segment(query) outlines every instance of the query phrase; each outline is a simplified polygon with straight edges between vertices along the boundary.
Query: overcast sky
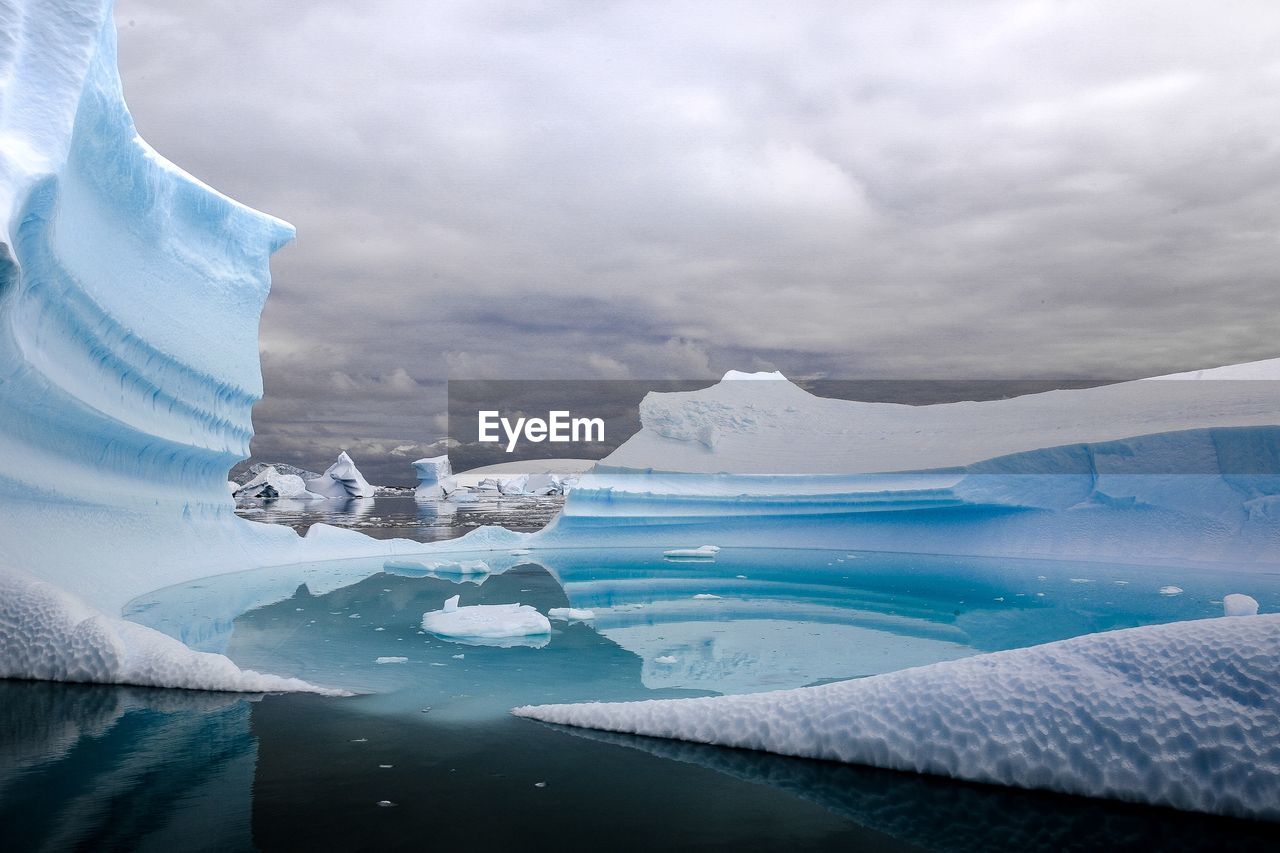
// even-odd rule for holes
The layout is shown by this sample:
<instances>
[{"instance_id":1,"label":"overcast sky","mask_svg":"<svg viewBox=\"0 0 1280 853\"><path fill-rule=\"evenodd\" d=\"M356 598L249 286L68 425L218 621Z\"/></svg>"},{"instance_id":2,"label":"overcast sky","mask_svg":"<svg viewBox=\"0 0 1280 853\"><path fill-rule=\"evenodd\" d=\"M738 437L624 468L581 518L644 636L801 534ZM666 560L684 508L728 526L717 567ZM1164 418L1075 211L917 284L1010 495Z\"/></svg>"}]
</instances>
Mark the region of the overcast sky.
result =
<instances>
[{"instance_id":1,"label":"overcast sky","mask_svg":"<svg viewBox=\"0 0 1280 853\"><path fill-rule=\"evenodd\" d=\"M414 456L444 434L445 378L700 378L735 368L843 378L1134 376L1280 355L1280 4L1261 2L650 2L307 2L279 0L116 0L124 91L142 135L170 160L237 199L296 224L299 238L278 254L260 337L267 397L255 411L255 456L322 467L344 446L357 457Z\"/></svg>"}]
</instances>

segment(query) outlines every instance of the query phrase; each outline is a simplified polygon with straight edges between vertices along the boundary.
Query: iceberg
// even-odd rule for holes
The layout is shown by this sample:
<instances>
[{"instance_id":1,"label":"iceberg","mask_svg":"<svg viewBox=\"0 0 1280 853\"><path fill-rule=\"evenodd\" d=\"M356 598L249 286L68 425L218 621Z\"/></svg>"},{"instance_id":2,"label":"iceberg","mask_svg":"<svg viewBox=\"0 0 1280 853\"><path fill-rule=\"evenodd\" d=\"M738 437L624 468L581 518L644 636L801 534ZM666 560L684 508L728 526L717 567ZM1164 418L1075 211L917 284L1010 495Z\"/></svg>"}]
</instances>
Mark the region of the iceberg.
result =
<instances>
[{"instance_id":1,"label":"iceberg","mask_svg":"<svg viewBox=\"0 0 1280 853\"><path fill-rule=\"evenodd\" d=\"M914 406L816 397L776 374L736 375L704 390L648 394L640 405L641 430L585 474L567 498L562 514L539 542L651 547L706 537L727 546L819 547L982 556L1019 556L1189 565L1280 566L1280 441L1280 358L1187 374L988 401Z\"/></svg>"},{"instance_id":2,"label":"iceberg","mask_svg":"<svg viewBox=\"0 0 1280 853\"><path fill-rule=\"evenodd\" d=\"M374 497L377 492L375 487L368 483L346 451L342 451L335 462L319 477L306 482L307 489L316 494L329 498L365 498Z\"/></svg>"},{"instance_id":3,"label":"iceberg","mask_svg":"<svg viewBox=\"0 0 1280 853\"><path fill-rule=\"evenodd\" d=\"M455 488L450 478L452 473L448 455L418 459L412 463L418 482L415 492L415 497L425 499L437 499L446 495Z\"/></svg>"},{"instance_id":4,"label":"iceberg","mask_svg":"<svg viewBox=\"0 0 1280 853\"><path fill-rule=\"evenodd\" d=\"M441 637L469 641L491 641L522 640L529 637L544 637L552 632L549 619L530 606L517 604L459 606L459 596L454 596L445 601L442 610L425 612L421 623L422 629Z\"/></svg>"},{"instance_id":5,"label":"iceberg","mask_svg":"<svg viewBox=\"0 0 1280 853\"><path fill-rule=\"evenodd\" d=\"M0 3L0 356L0 489L6 497L0 535L0 580L12 594L33 597L31 609L8 612L0 636L8 676L231 690L312 689L302 682L240 672L223 656L201 656L166 636L116 618L133 598L163 587L227 571L345 557L382 557L431 550L407 539L383 541L315 524L304 538L287 527L238 519L227 474L249 451L252 406L263 394L256 332L270 283L269 258L293 237L293 227L214 191L163 158L142 140L125 105L116 64L116 34L109 0L74 0L54 5L16 1ZM341 457L330 481L345 493L373 491ZM292 490L297 484L280 474L270 488Z\"/></svg>"},{"instance_id":6,"label":"iceberg","mask_svg":"<svg viewBox=\"0 0 1280 853\"><path fill-rule=\"evenodd\" d=\"M313 493L307 489L303 478L293 474L281 474L274 466L267 466L243 485L233 490L233 496L239 498L274 498L308 500L323 500L324 496Z\"/></svg>"},{"instance_id":7,"label":"iceberg","mask_svg":"<svg viewBox=\"0 0 1280 853\"><path fill-rule=\"evenodd\" d=\"M697 742L1013 786L1132 801L1239 817L1280 820L1280 691L1273 664L1280 652L1280 614L1181 622L1087 635L1049 644L986 654L832 684L772 692L706 698L520 707L513 714L550 723Z\"/></svg>"}]
</instances>

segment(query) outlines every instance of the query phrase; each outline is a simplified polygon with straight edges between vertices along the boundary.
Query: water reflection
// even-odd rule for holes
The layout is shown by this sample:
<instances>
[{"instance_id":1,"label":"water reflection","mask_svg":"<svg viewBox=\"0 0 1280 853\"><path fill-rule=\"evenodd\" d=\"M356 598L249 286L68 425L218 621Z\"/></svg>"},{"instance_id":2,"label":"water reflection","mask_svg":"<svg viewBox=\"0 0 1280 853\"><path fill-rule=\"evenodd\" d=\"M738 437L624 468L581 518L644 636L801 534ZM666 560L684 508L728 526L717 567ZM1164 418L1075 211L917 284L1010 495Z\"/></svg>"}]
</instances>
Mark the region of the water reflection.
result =
<instances>
[{"instance_id":1,"label":"water reflection","mask_svg":"<svg viewBox=\"0 0 1280 853\"><path fill-rule=\"evenodd\" d=\"M7 850L132 848L165 850L190 849L195 837L208 849L250 849L250 823L256 744L250 730L250 699L237 695L39 682L0 681L0 824Z\"/></svg>"},{"instance_id":2,"label":"water reflection","mask_svg":"<svg viewBox=\"0 0 1280 853\"><path fill-rule=\"evenodd\" d=\"M405 537L427 542L455 538L478 526L497 525L520 531L541 530L557 515L564 502L563 496L505 496L484 493L472 503L458 503L446 500L422 500L410 495L386 495L373 498L345 498L310 501L283 499L262 500L258 499L242 500L237 503L237 514L257 522L282 524L304 533L315 522L356 529L375 538Z\"/></svg>"},{"instance_id":3,"label":"water reflection","mask_svg":"<svg viewBox=\"0 0 1280 853\"><path fill-rule=\"evenodd\" d=\"M1147 848L1163 851L1191 851L1220 849L1274 851L1280 843L1280 826L1101 800L952 781L943 778L646 737L549 726L569 736L633 749L666 760L703 767L739 780L764 785L812 802L865 828L927 850L955 853L983 853L994 850L1029 851L1088 851Z\"/></svg>"}]
</instances>

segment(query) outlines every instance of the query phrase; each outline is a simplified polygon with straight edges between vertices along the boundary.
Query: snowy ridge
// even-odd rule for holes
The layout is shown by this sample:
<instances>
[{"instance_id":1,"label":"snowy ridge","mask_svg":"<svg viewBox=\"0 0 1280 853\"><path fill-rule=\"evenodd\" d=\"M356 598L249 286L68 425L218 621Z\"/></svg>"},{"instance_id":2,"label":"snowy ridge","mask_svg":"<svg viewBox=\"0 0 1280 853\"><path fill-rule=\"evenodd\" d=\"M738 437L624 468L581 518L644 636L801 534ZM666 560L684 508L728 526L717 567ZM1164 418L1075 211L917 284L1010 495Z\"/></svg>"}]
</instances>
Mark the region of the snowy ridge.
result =
<instances>
[{"instance_id":1,"label":"snowy ridge","mask_svg":"<svg viewBox=\"0 0 1280 853\"><path fill-rule=\"evenodd\" d=\"M545 722L766 751L1020 787L1038 788L1242 817L1280 820L1280 690L1274 665L1280 654L1280 614L1174 623L1085 636L1034 647L993 653L850 681L778 692L692 699L522 707L512 713Z\"/></svg>"},{"instance_id":2,"label":"snowy ridge","mask_svg":"<svg viewBox=\"0 0 1280 853\"><path fill-rule=\"evenodd\" d=\"M223 655L193 651L178 641L150 628L97 612L54 586L14 572L0 572L0 677L242 692L314 692L329 695L348 695L342 691L320 688L295 678L283 678L241 669Z\"/></svg>"}]
</instances>

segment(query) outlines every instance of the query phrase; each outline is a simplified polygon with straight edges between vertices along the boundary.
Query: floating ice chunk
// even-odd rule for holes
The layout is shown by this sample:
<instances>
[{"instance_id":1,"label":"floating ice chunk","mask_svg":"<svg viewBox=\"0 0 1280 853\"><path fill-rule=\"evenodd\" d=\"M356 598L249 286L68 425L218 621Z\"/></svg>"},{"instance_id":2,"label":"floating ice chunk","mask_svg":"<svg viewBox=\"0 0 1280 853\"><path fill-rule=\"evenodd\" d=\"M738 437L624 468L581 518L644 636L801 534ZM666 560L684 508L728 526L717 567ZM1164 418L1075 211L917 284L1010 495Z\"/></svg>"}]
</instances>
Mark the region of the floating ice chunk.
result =
<instances>
[{"instance_id":1,"label":"floating ice chunk","mask_svg":"<svg viewBox=\"0 0 1280 853\"><path fill-rule=\"evenodd\" d=\"M691 596L695 600L711 600L720 599L721 596L713 594L702 593Z\"/></svg>"},{"instance_id":2,"label":"floating ice chunk","mask_svg":"<svg viewBox=\"0 0 1280 853\"><path fill-rule=\"evenodd\" d=\"M672 665L677 663L677 658L670 655L663 655L654 658L655 663L663 665Z\"/></svg>"},{"instance_id":3,"label":"floating ice chunk","mask_svg":"<svg viewBox=\"0 0 1280 853\"><path fill-rule=\"evenodd\" d=\"M1177 586L1171 585L1161 587L1158 591L1161 596L1175 596L1183 593L1183 589Z\"/></svg>"},{"instance_id":4,"label":"floating ice chunk","mask_svg":"<svg viewBox=\"0 0 1280 853\"><path fill-rule=\"evenodd\" d=\"M425 612L421 623L423 629L439 636L449 638L480 639L502 639L546 635L550 634L551 628L549 620L532 606L517 604L459 606L459 596L453 596L445 602L441 610Z\"/></svg>"},{"instance_id":5,"label":"floating ice chunk","mask_svg":"<svg viewBox=\"0 0 1280 853\"><path fill-rule=\"evenodd\" d=\"M548 722L921 772L987 783L1037 788L1258 819L1280 820L1280 680L1275 679L1275 662L1280 656L1280 613L1241 619L1206 619L1094 634L1034 647L987 654L833 684L766 693L624 703L600 703L516 708L514 714Z\"/></svg>"},{"instance_id":6,"label":"floating ice chunk","mask_svg":"<svg viewBox=\"0 0 1280 853\"><path fill-rule=\"evenodd\" d=\"M381 656L375 659L374 663L379 665L407 663L408 659L407 657L399 656Z\"/></svg>"},{"instance_id":7,"label":"floating ice chunk","mask_svg":"<svg viewBox=\"0 0 1280 853\"><path fill-rule=\"evenodd\" d=\"M589 609L568 608L551 608L548 612L549 619L560 621L586 621L593 620L595 616L594 612Z\"/></svg>"},{"instance_id":8,"label":"floating ice chunk","mask_svg":"<svg viewBox=\"0 0 1280 853\"><path fill-rule=\"evenodd\" d=\"M516 549L513 549L508 552L509 555L514 556L521 556L528 555L532 553L530 549L524 548L520 548Z\"/></svg>"},{"instance_id":9,"label":"floating ice chunk","mask_svg":"<svg viewBox=\"0 0 1280 853\"><path fill-rule=\"evenodd\" d=\"M376 490L362 475L346 451L342 451L335 462L318 478L306 482L307 489L322 496L339 498L352 497L364 498L376 496Z\"/></svg>"},{"instance_id":10,"label":"floating ice chunk","mask_svg":"<svg viewBox=\"0 0 1280 853\"><path fill-rule=\"evenodd\" d=\"M412 463L418 482L415 492L415 498L438 499L453 490L444 482L451 477L452 471L448 454L416 460Z\"/></svg>"},{"instance_id":11,"label":"floating ice chunk","mask_svg":"<svg viewBox=\"0 0 1280 853\"><path fill-rule=\"evenodd\" d=\"M395 558L384 561L384 570L397 573L448 575L478 575L491 573L491 567L484 560L437 560L406 558Z\"/></svg>"},{"instance_id":12,"label":"floating ice chunk","mask_svg":"<svg viewBox=\"0 0 1280 853\"><path fill-rule=\"evenodd\" d=\"M717 546L711 545L703 545L695 548L682 548L670 549L663 552L664 558L685 559L698 559L713 560L721 549Z\"/></svg>"},{"instance_id":13,"label":"floating ice chunk","mask_svg":"<svg viewBox=\"0 0 1280 853\"><path fill-rule=\"evenodd\" d=\"M1223 596L1224 616L1256 616L1259 611L1259 605L1256 599L1244 594L1234 593Z\"/></svg>"},{"instance_id":14,"label":"floating ice chunk","mask_svg":"<svg viewBox=\"0 0 1280 853\"><path fill-rule=\"evenodd\" d=\"M241 669L223 655L198 652L158 631L96 611L62 590L18 572L0 569L0 677L240 692L313 692L328 695L350 695L340 691L320 688L295 678L284 678Z\"/></svg>"}]
</instances>

